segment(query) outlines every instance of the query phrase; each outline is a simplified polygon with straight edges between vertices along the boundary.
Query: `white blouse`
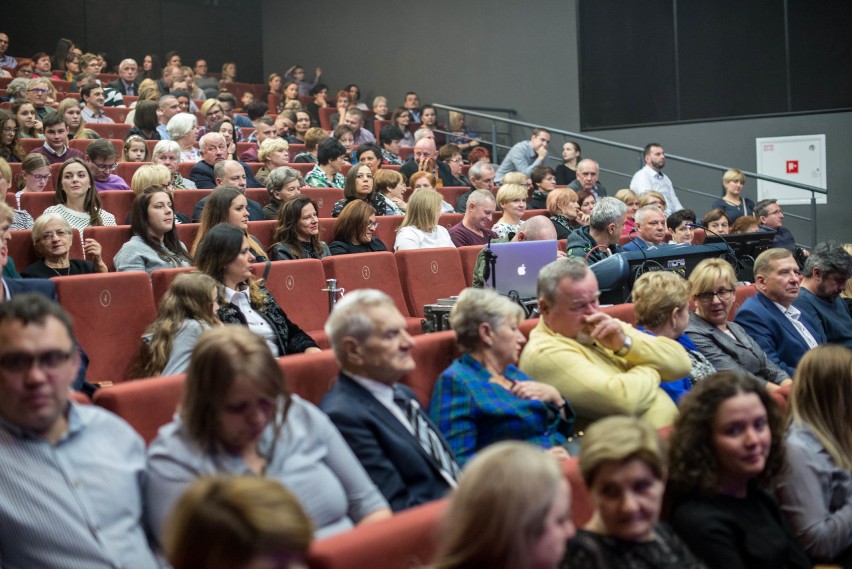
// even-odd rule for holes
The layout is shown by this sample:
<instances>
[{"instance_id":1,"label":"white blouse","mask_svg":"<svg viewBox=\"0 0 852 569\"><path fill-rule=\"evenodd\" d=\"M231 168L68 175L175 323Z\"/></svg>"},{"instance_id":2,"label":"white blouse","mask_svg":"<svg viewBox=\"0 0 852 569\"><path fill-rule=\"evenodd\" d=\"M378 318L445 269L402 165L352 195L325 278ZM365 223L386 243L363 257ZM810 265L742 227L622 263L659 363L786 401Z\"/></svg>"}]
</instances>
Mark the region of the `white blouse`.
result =
<instances>
[{"instance_id":1,"label":"white blouse","mask_svg":"<svg viewBox=\"0 0 852 569\"><path fill-rule=\"evenodd\" d=\"M59 215L68 222L71 227L77 229L82 232L86 228L90 226L90 215L86 212L80 212L70 209L64 204L58 204L45 209L43 214L54 213ZM103 226L116 226L117 224L114 215L102 209L100 209L100 215Z\"/></svg>"}]
</instances>

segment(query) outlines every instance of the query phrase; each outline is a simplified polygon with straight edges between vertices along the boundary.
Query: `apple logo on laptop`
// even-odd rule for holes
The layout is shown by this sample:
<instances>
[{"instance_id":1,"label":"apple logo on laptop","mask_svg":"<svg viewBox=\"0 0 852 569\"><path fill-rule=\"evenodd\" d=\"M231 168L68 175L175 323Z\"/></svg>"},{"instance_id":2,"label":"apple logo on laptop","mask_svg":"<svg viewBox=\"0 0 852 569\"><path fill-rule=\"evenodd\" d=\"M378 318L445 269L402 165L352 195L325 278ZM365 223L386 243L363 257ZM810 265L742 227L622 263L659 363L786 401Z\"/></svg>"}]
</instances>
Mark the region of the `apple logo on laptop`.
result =
<instances>
[{"instance_id":1,"label":"apple logo on laptop","mask_svg":"<svg viewBox=\"0 0 852 569\"><path fill-rule=\"evenodd\" d=\"M524 276L526 273L526 269L524 264L522 264L517 268L517 272L519 276Z\"/></svg>"}]
</instances>

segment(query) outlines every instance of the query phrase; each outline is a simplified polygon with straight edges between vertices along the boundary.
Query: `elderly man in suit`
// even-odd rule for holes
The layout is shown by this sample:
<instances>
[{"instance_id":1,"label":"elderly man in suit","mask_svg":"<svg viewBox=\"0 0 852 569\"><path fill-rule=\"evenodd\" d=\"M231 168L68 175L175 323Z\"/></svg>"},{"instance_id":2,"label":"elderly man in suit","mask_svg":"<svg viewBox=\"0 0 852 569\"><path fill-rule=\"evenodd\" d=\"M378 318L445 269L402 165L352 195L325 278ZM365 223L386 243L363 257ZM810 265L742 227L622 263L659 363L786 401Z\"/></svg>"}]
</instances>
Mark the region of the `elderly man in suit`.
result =
<instances>
[{"instance_id":1,"label":"elderly man in suit","mask_svg":"<svg viewBox=\"0 0 852 569\"><path fill-rule=\"evenodd\" d=\"M735 319L758 344L770 359L792 376L801 357L810 349L826 342L825 334L810 318L808 314L792 305L798 297L800 288L800 276L797 263L792 253L785 248L772 248L760 254L754 264L756 295L746 300L736 313Z\"/></svg>"},{"instance_id":2,"label":"elderly man in suit","mask_svg":"<svg viewBox=\"0 0 852 569\"><path fill-rule=\"evenodd\" d=\"M458 473L458 465L439 430L420 407L413 392L397 382L416 367L411 353L415 342L406 330L406 322L389 296L377 290L363 289L349 293L334 308L325 327L333 350L341 368L341 374L333 388L322 400L320 406L331 418L393 510L398 511L442 497L455 483Z\"/></svg>"}]
</instances>

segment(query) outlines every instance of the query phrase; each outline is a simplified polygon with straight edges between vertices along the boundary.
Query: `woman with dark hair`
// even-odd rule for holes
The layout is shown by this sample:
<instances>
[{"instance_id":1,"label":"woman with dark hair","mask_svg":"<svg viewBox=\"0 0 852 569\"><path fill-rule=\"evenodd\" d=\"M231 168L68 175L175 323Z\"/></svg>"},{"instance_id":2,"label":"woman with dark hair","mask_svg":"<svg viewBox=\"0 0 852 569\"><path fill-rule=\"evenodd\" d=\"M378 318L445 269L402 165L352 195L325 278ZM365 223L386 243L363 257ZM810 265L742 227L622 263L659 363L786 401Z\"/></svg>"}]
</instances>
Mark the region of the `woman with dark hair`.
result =
<instances>
[{"instance_id":1,"label":"woman with dark hair","mask_svg":"<svg viewBox=\"0 0 852 569\"><path fill-rule=\"evenodd\" d=\"M263 262L267 260L263 247L259 240L248 233L248 227L249 215L247 198L239 188L232 186L219 186L212 192L204 206L201 215L199 228L191 250L194 255L200 243L211 229L221 223L229 224L237 227L242 230L249 240L253 256L257 262Z\"/></svg>"},{"instance_id":2,"label":"woman with dark hair","mask_svg":"<svg viewBox=\"0 0 852 569\"><path fill-rule=\"evenodd\" d=\"M55 194L57 205L51 206L45 209L44 213L56 213L63 217L72 227L81 231L89 226L112 226L117 225L114 216L101 208L101 202L94 184L94 179L89 165L83 160L79 158L70 158L61 165L58 172Z\"/></svg>"},{"instance_id":3,"label":"woman with dark hair","mask_svg":"<svg viewBox=\"0 0 852 569\"><path fill-rule=\"evenodd\" d=\"M186 267L191 265L191 259L183 243L179 241L175 227L171 193L163 186L149 186L141 191L134 200L131 215L131 228L133 236L119 251L114 258L115 271L145 271L150 275L154 270L166 268Z\"/></svg>"},{"instance_id":4,"label":"woman with dark hair","mask_svg":"<svg viewBox=\"0 0 852 569\"><path fill-rule=\"evenodd\" d=\"M325 84L319 83L311 89L310 94L315 99L307 106L307 110L310 114L314 125L320 125L319 110L321 108L327 108L329 105L327 100L329 87Z\"/></svg>"},{"instance_id":5,"label":"woman with dark hair","mask_svg":"<svg viewBox=\"0 0 852 569\"><path fill-rule=\"evenodd\" d=\"M574 141L567 141L563 144L562 155L563 163L557 166L555 170L556 182L557 185L567 185L576 180L576 172L577 164L581 158L581 150L579 144Z\"/></svg>"},{"instance_id":6,"label":"woman with dark hair","mask_svg":"<svg viewBox=\"0 0 852 569\"><path fill-rule=\"evenodd\" d=\"M332 217L338 217L346 205L353 201L362 201L374 207L375 215L386 215L386 203L384 199L375 189L372 169L367 164L359 164L353 166L346 175L344 187L344 198L335 202L332 211Z\"/></svg>"},{"instance_id":7,"label":"woman with dark hair","mask_svg":"<svg viewBox=\"0 0 852 569\"><path fill-rule=\"evenodd\" d=\"M554 170L547 166L539 165L532 169L530 176L532 187L532 192L528 204L528 209L547 209L547 200L548 194L554 190L557 184Z\"/></svg>"},{"instance_id":8,"label":"woman with dark hair","mask_svg":"<svg viewBox=\"0 0 852 569\"><path fill-rule=\"evenodd\" d=\"M317 538L344 532L359 523L366 523L391 517L388 505L329 418L311 403L288 392L283 371L261 337L242 326L225 326L206 331L197 342L187 371L184 394L174 421L161 428L148 450L147 509L153 532L165 538L163 527L180 495L198 478L216 475L245 475L284 482L313 522ZM234 237L242 238L233 227L220 226ZM208 253L202 245L202 259Z\"/></svg>"},{"instance_id":9,"label":"woman with dark hair","mask_svg":"<svg viewBox=\"0 0 852 569\"><path fill-rule=\"evenodd\" d=\"M273 261L311 258L316 259L321 259L331 254L328 245L324 242L319 240L319 221L316 204L307 197L298 196L283 203L279 211L278 222L274 236L275 244L269 249L269 257Z\"/></svg>"},{"instance_id":10,"label":"woman with dark hair","mask_svg":"<svg viewBox=\"0 0 852 569\"><path fill-rule=\"evenodd\" d=\"M712 235L711 231L721 235L727 235L730 231L730 223L724 211L720 208L716 208L709 211L702 219L701 223L710 230L708 234Z\"/></svg>"},{"instance_id":11,"label":"woman with dark hair","mask_svg":"<svg viewBox=\"0 0 852 569\"><path fill-rule=\"evenodd\" d=\"M151 79L155 81L161 79L162 67L160 64L158 55L151 53L152 54L147 54L143 57L142 70L142 79Z\"/></svg>"},{"instance_id":12,"label":"woman with dark hair","mask_svg":"<svg viewBox=\"0 0 852 569\"><path fill-rule=\"evenodd\" d=\"M153 101L140 100L136 105L133 120L134 127L128 133L128 137L134 135L140 136L146 140L161 140L160 134L157 130L159 123L158 111L159 105Z\"/></svg>"},{"instance_id":13,"label":"woman with dark hair","mask_svg":"<svg viewBox=\"0 0 852 569\"><path fill-rule=\"evenodd\" d=\"M11 106L11 111L15 116L18 122L18 130L20 138L44 138L42 122L38 117L35 107L32 103L26 100L17 100Z\"/></svg>"},{"instance_id":14,"label":"woman with dark hair","mask_svg":"<svg viewBox=\"0 0 852 569\"><path fill-rule=\"evenodd\" d=\"M744 569L754 567L774 567L792 569L811 568L811 561L788 527L777 502L766 490L784 467L785 458L783 422L774 400L754 378L741 371L725 370L712 375L700 382L681 400L679 416L670 439L669 465L669 489L673 498L672 526L694 553L712 569Z\"/></svg>"},{"instance_id":15,"label":"woman with dark hair","mask_svg":"<svg viewBox=\"0 0 852 569\"><path fill-rule=\"evenodd\" d=\"M221 325L217 315L220 299L222 295L221 284L208 275L197 272L179 274L172 283L160 302L156 319L146 330L129 375L130 378L144 378L183 373L187 370L193 348L204 331Z\"/></svg>"},{"instance_id":16,"label":"woman with dark hair","mask_svg":"<svg viewBox=\"0 0 852 569\"><path fill-rule=\"evenodd\" d=\"M590 214L597 202L595 195L590 191L585 189L581 189L576 192L578 197L578 202L580 205L580 211L577 217L579 223L584 226L588 226L590 221Z\"/></svg>"},{"instance_id":17,"label":"woman with dark hair","mask_svg":"<svg viewBox=\"0 0 852 569\"><path fill-rule=\"evenodd\" d=\"M409 129L411 119L407 109L403 107L397 107L394 111L391 118L391 124L397 127L402 132L403 137L400 141L400 146L405 147L413 147L415 143L413 135Z\"/></svg>"},{"instance_id":18,"label":"woman with dark hair","mask_svg":"<svg viewBox=\"0 0 852 569\"><path fill-rule=\"evenodd\" d=\"M210 230L199 245L195 258L197 268L225 286L224 301L218 312L220 320L227 324L241 324L262 337L275 357L296 353L320 351L313 339L287 318L285 313L265 286L264 282L253 275L251 268L254 258L245 232L231 224L221 223Z\"/></svg>"},{"instance_id":19,"label":"woman with dark hair","mask_svg":"<svg viewBox=\"0 0 852 569\"><path fill-rule=\"evenodd\" d=\"M353 200L342 209L335 226L335 241L330 244L330 251L332 255L336 255L367 252L387 251L387 246L373 234L378 225L376 218L375 208L363 200Z\"/></svg>"},{"instance_id":20,"label":"woman with dark hair","mask_svg":"<svg viewBox=\"0 0 852 569\"><path fill-rule=\"evenodd\" d=\"M307 132L311 127L311 116L306 110L295 110L294 128L288 137L288 142L295 144L305 144L305 136Z\"/></svg>"},{"instance_id":21,"label":"woman with dark hair","mask_svg":"<svg viewBox=\"0 0 852 569\"><path fill-rule=\"evenodd\" d=\"M237 160L237 155L236 145L237 139L234 121L230 117L224 116L224 117L215 122L208 128L207 132L216 132L221 134L225 140L225 144L227 149L227 154L225 159L230 160Z\"/></svg>"},{"instance_id":22,"label":"woman with dark hair","mask_svg":"<svg viewBox=\"0 0 852 569\"><path fill-rule=\"evenodd\" d=\"M20 144L20 133L17 120L15 116L4 109L0 109L0 158L4 159L9 163L17 163L21 161L25 155L24 151Z\"/></svg>"}]
</instances>

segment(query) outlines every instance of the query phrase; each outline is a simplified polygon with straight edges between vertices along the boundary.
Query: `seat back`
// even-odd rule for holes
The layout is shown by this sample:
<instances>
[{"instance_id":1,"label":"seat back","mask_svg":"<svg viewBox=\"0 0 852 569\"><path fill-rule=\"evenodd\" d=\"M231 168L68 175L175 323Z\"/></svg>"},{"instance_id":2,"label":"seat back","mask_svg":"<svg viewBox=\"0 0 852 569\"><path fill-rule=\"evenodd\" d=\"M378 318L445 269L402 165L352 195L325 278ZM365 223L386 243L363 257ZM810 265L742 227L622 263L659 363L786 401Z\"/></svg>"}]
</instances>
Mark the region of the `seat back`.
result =
<instances>
[{"instance_id":1,"label":"seat back","mask_svg":"<svg viewBox=\"0 0 852 569\"><path fill-rule=\"evenodd\" d=\"M91 139L80 138L82 139L71 139L68 144L70 148L76 149L85 154L88 146L92 141ZM122 155L124 147L124 140L112 139L110 141L116 149L119 159ZM121 175L118 171L117 175Z\"/></svg>"},{"instance_id":2,"label":"seat back","mask_svg":"<svg viewBox=\"0 0 852 569\"><path fill-rule=\"evenodd\" d=\"M107 190L98 193L101 200L103 209L113 214L118 224L129 224L129 217L136 194L130 191L124 190Z\"/></svg>"},{"instance_id":3,"label":"seat back","mask_svg":"<svg viewBox=\"0 0 852 569\"><path fill-rule=\"evenodd\" d=\"M336 202L343 198L343 190L338 188L314 188L306 187L301 189L301 194L306 197L314 201L317 207L318 217L323 218L330 218L335 201Z\"/></svg>"},{"instance_id":4,"label":"seat back","mask_svg":"<svg viewBox=\"0 0 852 569\"><path fill-rule=\"evenodd\" d=\"M478 256L483 247L482 245L473 245L469 246L457 247L459 254L466 286L472 286L473 282L473 273Z\"/></svg>"},{"instance_id":5,"label":"seat back","mask_svg":"<svg viewBox=\"0 0 852 569\"><path fill-rule=\"evenodd\" d=\"M460 222L463 218L463 214L455 213L446 213L440 215L439 220L439 225L449 229Z\"/></svg>"},{"instance_id":6,"label":"seat back","mask_svg":"<svg viewBox=\"0 0 852 569\"><path fill-rule=\"evenodd\" d=\"M625 303L616 305L602 307L601 310L610 316L616 318L633 326L636 326L636 317L633 303Z\"/></svg>"},{"instance_id":7,"label":"seat back","mask_svg":"<svg viewBox=\"0 0 852 569\"><path fill-rule=\"evenodd\" d=\"M185 245L187 250L190 250L195 239L195 237L200 227L200 223L188 223L186 224L177 224L175 225L179 240Z\"/></svg>"},{"instance_id":8,"label":"seat back","mask_svg":"<svg viewBox=\"0 0 852 569\"><path fill-rule=\"evenodd\" d=\"M273 236L277 222L276 220L265 220L261 221L248 221L248 233L259 240L264 250L266 252L273 243Z\"/></svg>"},{"instance_id":9,"label":"seat back","mask_svg":"<svg viewBox=\"0 0 852 569\"><path fill-rule=\"evenodd\" d=\"M410 314L403 293L393 253L387 252L376 252L333 256L327 257L322 260L326 278L333 278L337 279L338 286L343 288L348 292L359 289L370 288L381 290L391 297L399 311L407 318Z\"/></svg>"},{"instance_id":10,"label":"seat back","mask_svg":"<svg viewBox=\"0 0 852 569\"><path fill-rule=\"evenodd\" d=\"M21 148L25 155L30 153L37 148L44 145L44 139L38 138L20 138L19 140Z\"/></svg>"},{"instance_id":11,"label":"seat back","mask_svg":"<svg viewBox=\"0 0 852 569\"><path fill-rule=\"evenodd\" d=\"M126 124L122 122L116 122L114 123L86 123L85 127L94 131L103 138L125 140L133 125Z\"/></svg>"},{"instance_id":12,"label":"seat back","mask_svg":"<svg viewBox=\"0 0 852 569\"><path fill-rule=\"evenodd\" d=\"M319 220L319 236L320 240L330 244L334 241L335 229L337 218L325 218L321 217Z\"/></svg>"},{"instance_id":13,"label":"seat back","mask_svg":"<svg viewBox=\"0 0 852 569\"><path fill-rule=\"evenodd\" d=\"M406 384L415 392L422 407L426 408L429 404L435 384L440 375L452 362L460 354L457 347L455 331L449 330L427 334L421 334L416 337L412 355L416 363L416 369L402 379L402 383Z\"/></svg>"},{"instance_id":14,"label":"seat back","mask_svg":"<svg viewBox=\"0 0 852 569\"><path fill-rule=\"evenodd\" d=\"M142 334L155 317L155 310L150 280L145 272L125 272L104 274L78 275L52 279L55 285L59 302L72 316L76 336L90 360L87 377L91 382L122 381L127 377L127 370L139 345Z\"/></svg>"},{"instance_id":15,"label":"seat back","mask_svg":"<svg viewBox=\"0 0 852 569\"><path fill-rule=\"evenodd\" d=\"M119 225L117 226L92 226L88 227L84 230L83 237L94 239L100 243L102 247L102 258L110 271L115 271L114 258L123 245L129 241L132 236L132 231L130 225Z\"/></svg>"},{"instance_id":16,"label":"seat back","mask_svg":"<svg viewBox=\"0 0 852 569\"><path fill-rule=\"evenodd\" d=\"M178 166L178 170L183 178L190 179L190 174L192 169L198 162L181 162ZM212 191L212 189L208 189L207 191ZM187 190L178 190L182 192Z\"/></svg>"},{"instance_id":17,"label":"seat back","mask_svg":"<svg viewBox=\"0 0 852 569\"><path fill-rule=\"evenodd\" d=\"M394 253L404 294L410 314L414 316L425 316L424 305L434 303L439 299L458 295L467 285L459 254L456 248L431 248L399 251Z\"/></svg>"},{"instance_id":18,"label":"seat back","mask_svg":"<svg viewBox=\"0 0 852 569\"><path fill-rule=\"evenodd\" d=\"M151 274L151 278L153 297L155 306L159 307L164 295L176 277L180 274L198 270L194 267L178 267L179 268L156 269Z\"/></svg>"},{"instance_id":19,"label":"seat back","mask_svg":"<svg viewBox=\"0 0 852 569\"><path fill-rule=\"evenodd\" d=\"M19 273L33 263L39 260L40 257L35 248L32 238L32 229L25 230L15 230L10 232L11 238L8 242L8 254L15 262L16 267ZM77 229L72 228L72 244L69 253L69 259L84 259L81 236Z\"/></svg>"},{"instance_id":20,"label":"seat back","mask_svg":"<svg viewBox=\"0 0 852 569\"><path fill-rule=\"evenodd\" d=\"M185 373L180 375L150 378L132 381L100 389L94 394L94 403L120 416L132 426L148 445L156 436L159 428L171 421L183 394L185 382Z\"/></svg>"},{"instance_id":21,"label":"seat back","mask_svg":"<svg viewBox=\"0 0 852 569\"><path fill-rule=\"evenodd\" d=\"M323 130L331 132L333 130L332 123L332 115L337 112L336 107L331 106L327 107L318 108L319 114L320 125Z\"/></svg>"},{"instance_id":22,"label":"seat back","mask_svg":"<svg viewBox=\"0 0 852 569\"><path fill-rule=\"evenodd\" d=\"M271 262L267 280L267 287L290 320L309 333L322 330L329 314L328 295L321 290L326 287L326 279L322 262L316 259L302 259ZM254 274L261 278L266 268L266 263L255 263L253 267Z\"/></svg>"},{"instance_id":23,"label":"seat back","mask_svg":"<svg viewBox=\"0 0 852 569\"><path fill-rule=\"evenodd\" d=\"M329 349L318 352L287 355L278 359L279 365L283 371L287 388L290 393L294 393L316 405L329 390L339 374L339 366L333 354Z\"/></svg>"},{"instance_id":24,"label":"seat back","mask_svg":"<svg viewBox=\"0 0 852 569\"><path fill-rule=\"evenodd\" d=\"M136 171L142 166L152 164L149 162L119 162L116 174L122 178L129 186ZM152 142L158 142L157 140Z\"/></svg>"},{"instance_id":25,"label":"seat back","mask_svg":"<svg viewBox=\"0 0 852 569\"><path fill-rule=\"evenodd\" d=\"M737 286L735 292L735 300L728 316L728 321L734 321L735 316L740 306L749 298L755 295L757 291L754 284L751 285Z\"/></svg>"},{"instance_id":26,"label":"seat back","mask_svg":"<svg viewBox=\"0 0 852 569\"><path fill-rule=\"evenodd\" d=\"M579 528L586 524L591 518L594 512L594 508L587 488L580 472L579 465L579 460L575 457L570 457L560 463L567 480L571 488L571 499L572 519L576 527Z\"/></svg>"},{"instance_id":27,"label":"seat back","mask_svg":"<svg viewBox=\"0 0 852 569\"><path fill-rule=\"evenodd\" d=\"M270 196L268 192L264 187L258 188L248 188L244 191L247 198L259 203L262 207L266 205L270 202Z\"/></svg>"},{"instance_id":28,"label":"seat back","mask_svg":"<svg viewBox=\"0 0 852 569\"><path fill-rule=\"evenodd\" d=\"M40 192L25 192L20 195L21 209L26 211L35 219L42 215L45 209L56 204L56 196L54 190L46 188Z\"/></svg>"},{"instance_id":29,"label":"seat back","mask_svg":"<svg viewBox=\"0 0 852 569\"><path fill-rule=\"evenodd\" d=\"M389 251L393 250L396 237L396 233L402 222L404 216L398 215L377 216L378 225L375 231L375 236L383 242Z\"/></svg>"},{"instance_id":30,"label":"seat back","mask_svg":"<svg viewBox=\"0 0 852 569\"><path fill-rule=\"evenodd\" d=\"M211 194L213 190L207 189L181 189L173 192L173 202L174 210L186 214L191 218L194 210L198 202Z\"/></svg>"},{"instance_id":31,"label":"seat back","mask_svg":"<svg viewBox=\"0 0 852 569\"><path fill-rule=\"evenodd\" d=\"M458 187L454 186L445 186L437 189L441 193L445 201L455 207L457 202L458 197L469 190L470 188L462 186Z\"/></svg>"}]
</instances>

